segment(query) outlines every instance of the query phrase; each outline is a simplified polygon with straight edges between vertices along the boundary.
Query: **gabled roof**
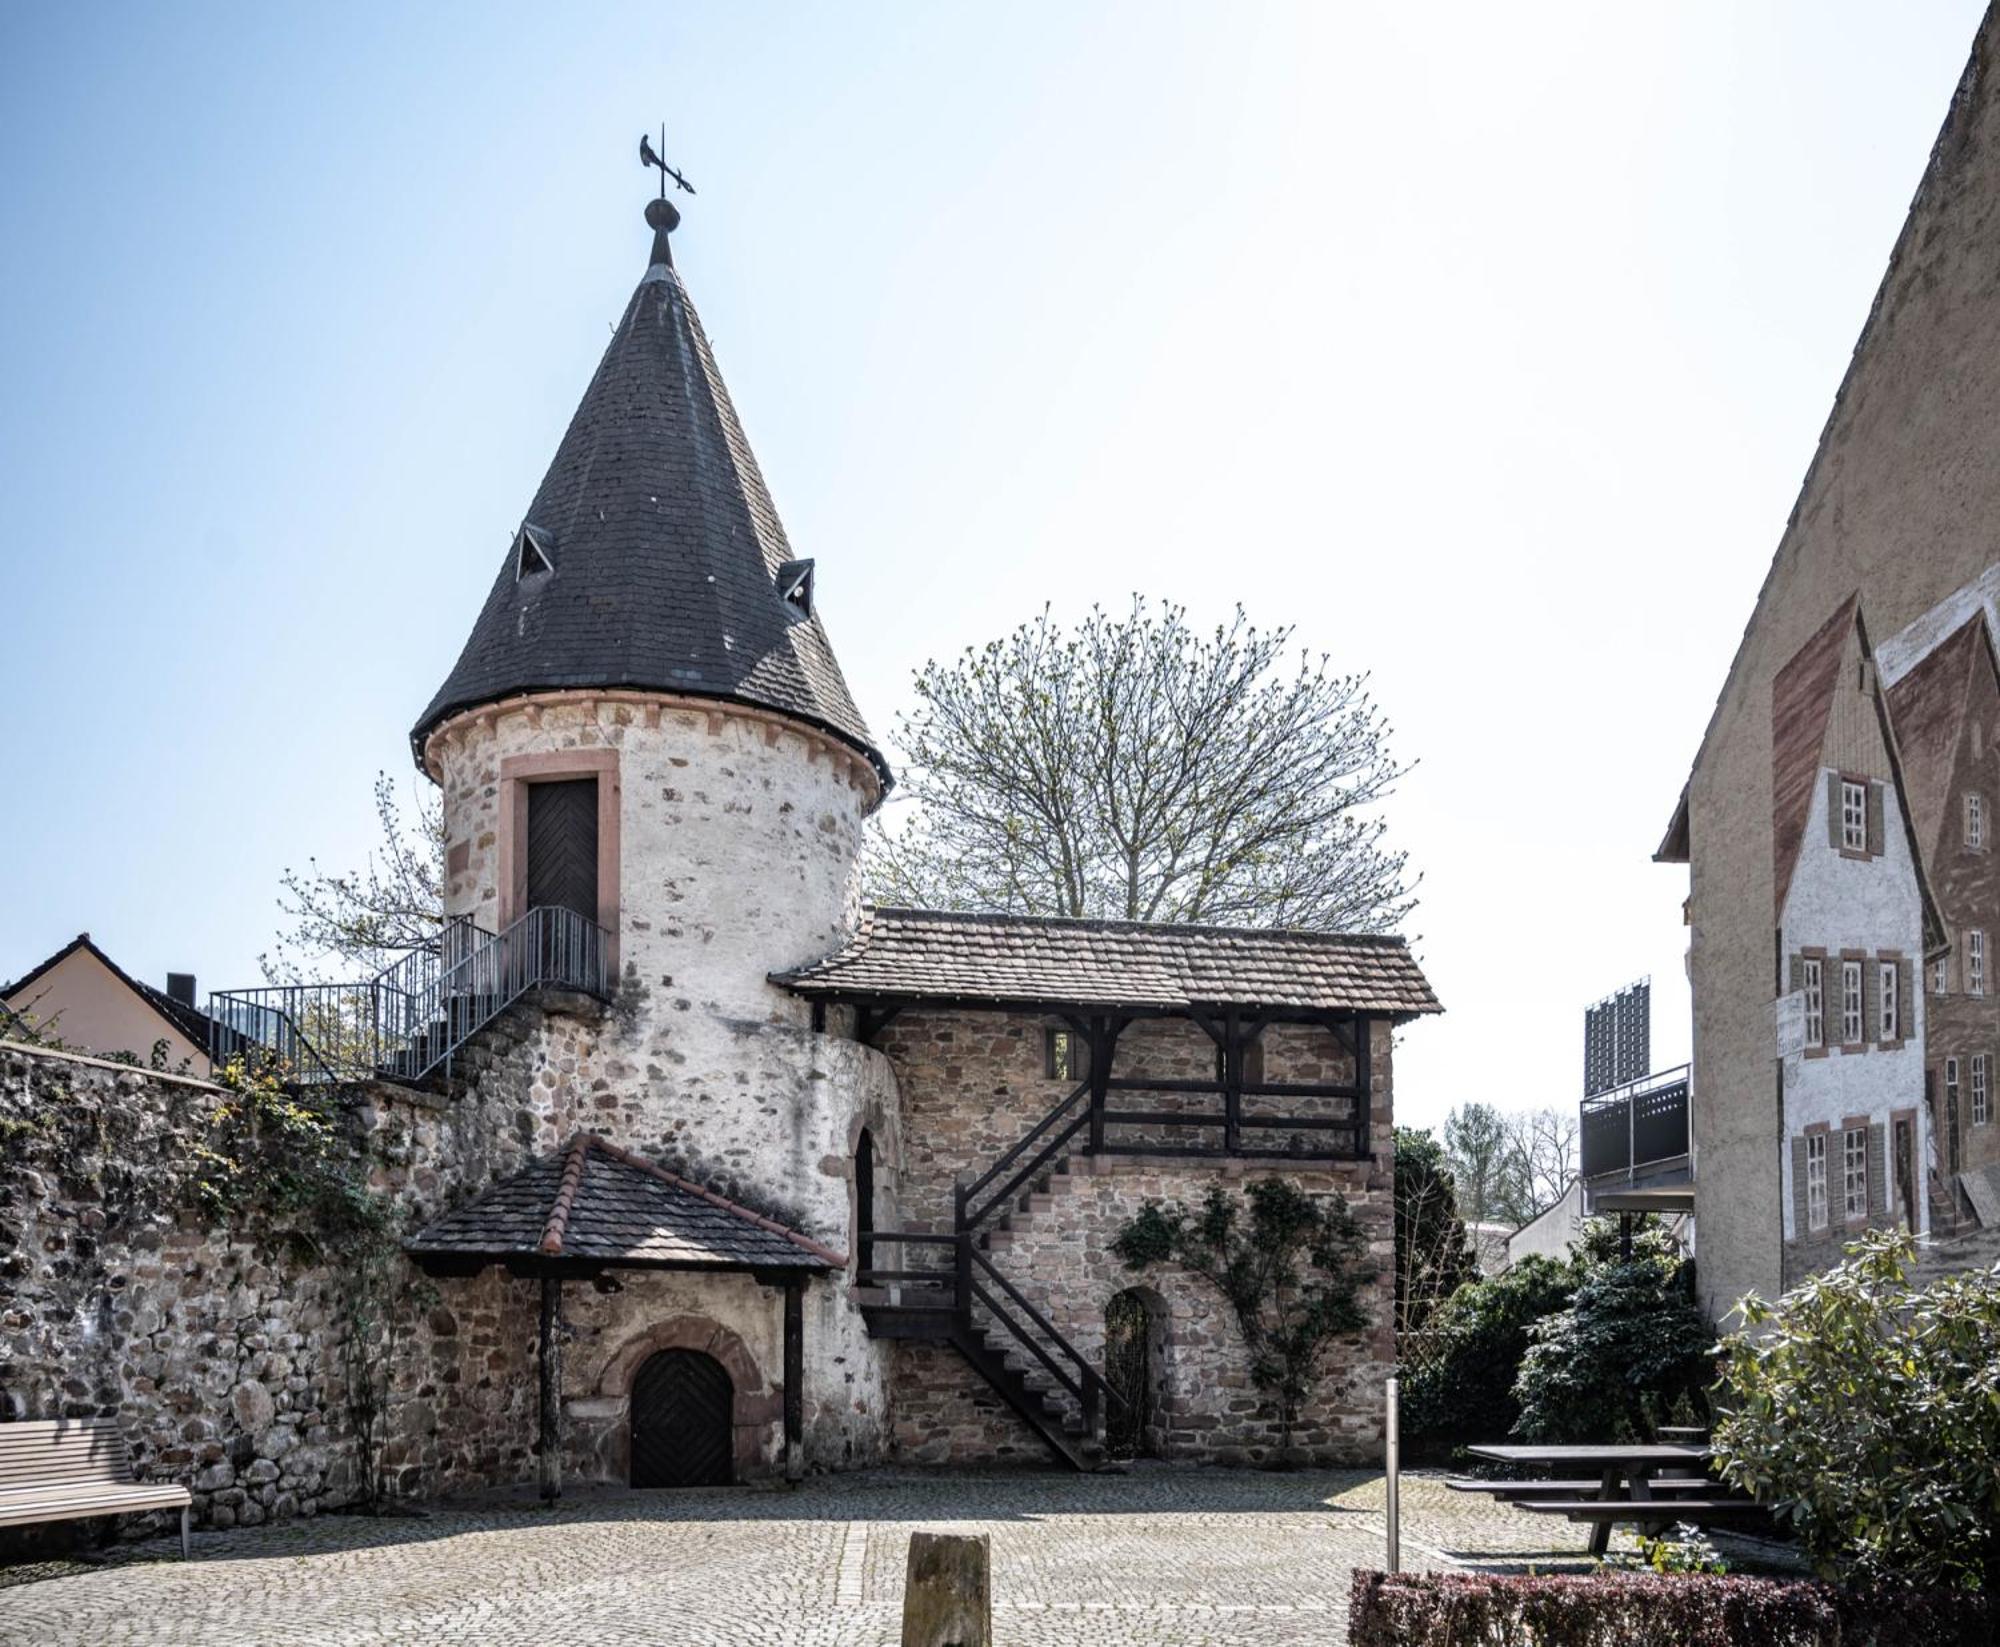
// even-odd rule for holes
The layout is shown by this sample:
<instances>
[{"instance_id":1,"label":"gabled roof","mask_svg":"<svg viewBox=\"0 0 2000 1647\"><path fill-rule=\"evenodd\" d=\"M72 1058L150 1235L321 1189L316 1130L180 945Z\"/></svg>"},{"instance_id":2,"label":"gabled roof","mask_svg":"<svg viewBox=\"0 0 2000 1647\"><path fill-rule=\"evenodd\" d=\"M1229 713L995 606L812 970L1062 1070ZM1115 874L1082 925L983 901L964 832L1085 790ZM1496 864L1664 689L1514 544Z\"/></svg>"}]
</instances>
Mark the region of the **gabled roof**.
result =
<instances>
[{"instance_id":1,"label":"gabled roof","mask_svg":"<svg viewBox=\"0 0 2000 1647\"><path fill-rule=\"evenodd\" d=\"M93 942L88 932L82 933L11 984L0 985L0 1001L22 993L67 958L81 950L89 954L174 1029L203 1050L209 1049L215 1021L196 1007L176 1000L163 991L129 975Z\"/></svg>"},{"instance_id":2,"label":"gabled roof","mask_svg":"<svg viewBox=\"0 0 2000 1647\"><path fill-rule=\"evenodd\" d=\"M772 976L774 981L805 997L919 1000L986 1006L1166 1009L1227 1005L1383 1014L1404 1018L1443 1010L1403 940L1394 937L877 908L867 911L857 932L840 950L815 963Z\"/></svg>"},{"instance_id":3,"label":"gabled roof","mask_svg":"<svg viewBox=\"0 0 2000 1647\"><path fill-rule=\"evenodd\" d=\"M594 1135L581 1133L560 1155L544 1157L458 1208L431 1221L405 1243L405 1250L417 1259L537 1262L571 1261L588 1266L706 1270L824 1270L845 1267L844 1257L810 1238Z\"/></svg>"},{"instance_id":4,"label":"gabled roof","mask_svg":"<svg viewBox=\"0 0 2000 1647\"><path fill-rule=\"evenodd\" d=\"M1934 837L1925 843L1927 852L1936 849L1953 816L1949 801L1951 780L1971 699L1973 671L1996 669L1984 615L1974 615L1905 669L1887 694L1911 809L1921 829Z\"/></svg>"},{"instance_id":5,"label":"gabled roof","mask_svg":"<svg viewBox=\"0 0 2000 1647\"><path fill-rule=\"evenodd\" d=\"M457 663L417 722L411 738L420 766L427 734L458 711L537 690L597 688L656 691L741 702L797 718L832 733L863 753L887 784L888 766L854 704L818 615L785 598L776 581L781 568L798 564L667 246L674 213L665 207L647 268L508 551ZM534 549L523 562L523 533Z\"/></svg>"},{"instance_id":6,"label":"gabled roof","mask_svg":"<svg viewBox=\"0 0 2000 1647\"><path fill-rule=\"evenodd\" d=\"M1775 675L1772 691L1774 889L1777 907L1782 910L1800 850L1815 791L1835 687L1847 645L1857 626L1858 596L1850 595Z\"/></svg>"}]
</instances>

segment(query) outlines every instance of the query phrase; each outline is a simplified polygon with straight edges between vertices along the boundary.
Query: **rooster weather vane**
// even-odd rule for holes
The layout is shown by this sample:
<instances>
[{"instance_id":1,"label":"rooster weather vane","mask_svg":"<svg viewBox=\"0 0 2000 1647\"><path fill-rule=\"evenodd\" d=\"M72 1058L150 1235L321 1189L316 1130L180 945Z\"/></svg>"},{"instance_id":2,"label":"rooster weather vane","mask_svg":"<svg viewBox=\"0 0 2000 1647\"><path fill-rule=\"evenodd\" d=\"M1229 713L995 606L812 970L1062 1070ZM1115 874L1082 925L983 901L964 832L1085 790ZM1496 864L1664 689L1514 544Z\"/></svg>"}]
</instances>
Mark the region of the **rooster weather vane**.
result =
<instances>
[{"instance_id":1,"label":"rooster weather vane","mask_svg":"<svg viewBox=\"0 0 2000 1647\"><path fill-rule=\"evenodd\" d=\"M642 134L639 147L639 154L642 164L658 168L661 173L660 186L660 198L665 199L668 178L679 188L691 195L696 192L694 186L679 172L668 164L654 148L648 134ZM661 147L664 148L664 126L661 135Z\"/></svg>"}]
</instances>

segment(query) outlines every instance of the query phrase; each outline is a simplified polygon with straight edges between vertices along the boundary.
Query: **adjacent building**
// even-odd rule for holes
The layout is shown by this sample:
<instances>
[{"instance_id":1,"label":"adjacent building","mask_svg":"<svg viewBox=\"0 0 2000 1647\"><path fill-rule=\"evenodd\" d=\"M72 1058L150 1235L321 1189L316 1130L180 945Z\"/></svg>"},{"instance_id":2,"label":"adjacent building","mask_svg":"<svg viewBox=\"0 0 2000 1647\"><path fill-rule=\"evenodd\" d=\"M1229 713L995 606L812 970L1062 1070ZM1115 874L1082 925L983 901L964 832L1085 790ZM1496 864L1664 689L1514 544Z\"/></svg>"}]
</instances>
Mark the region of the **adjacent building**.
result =
<instances>
[{"instance_id":1,"label":"adjacent building","mask_svg":"<svg viewBox=\"0 0 2000 1647\"><path fill-rule=\"evenodd\" d=\"M199 1076L210 1074L214 1025L196 1005L196 980L193 974L168 973L164 990L133 978L84 932L0 991L0 1005L36 1035L91 1054Z\"/></svg>"}]
</instances>

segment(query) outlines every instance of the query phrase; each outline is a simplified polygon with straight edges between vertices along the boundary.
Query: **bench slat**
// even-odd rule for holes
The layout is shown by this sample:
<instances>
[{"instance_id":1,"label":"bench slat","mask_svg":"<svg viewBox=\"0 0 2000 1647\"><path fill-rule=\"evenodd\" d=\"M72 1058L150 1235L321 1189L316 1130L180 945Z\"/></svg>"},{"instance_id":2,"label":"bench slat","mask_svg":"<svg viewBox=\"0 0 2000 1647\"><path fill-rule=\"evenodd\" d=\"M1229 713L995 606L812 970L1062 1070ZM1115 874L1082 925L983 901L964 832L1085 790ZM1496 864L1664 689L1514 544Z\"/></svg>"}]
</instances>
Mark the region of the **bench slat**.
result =
<instances>
[{"instance_id":1,"label":"bench slat","mask_svg":"<svg viewBox=\"0 0 2000 1647\"><path fill-rule=\"evenodd\" d=\"M49 1504L121 1501L178 1501L191 1499L187 1487L171 1483L131 1484L117 1490L88 1491L48 1488L29 1493L0 1493L0 1510L23 1510Z\"/></svg>"},{"instance_id":2,"label":"bench slat","mask_svg":"<svg viewBox=\"0 0 2000 1647\"><path fill-rule=\"evenodd\" d=\"M1540 1513L1563 1514L1576 1521L1602 1520L1632 1522L1664 1521L1729 1516L1755 1517L1769 1515L1769 1507L1748 1499L1722 1499L1692 1500L1675 1498L1647 1502L1628 1499L1528 1502L1520 1507Z\"/></svg>"}]
</instances>

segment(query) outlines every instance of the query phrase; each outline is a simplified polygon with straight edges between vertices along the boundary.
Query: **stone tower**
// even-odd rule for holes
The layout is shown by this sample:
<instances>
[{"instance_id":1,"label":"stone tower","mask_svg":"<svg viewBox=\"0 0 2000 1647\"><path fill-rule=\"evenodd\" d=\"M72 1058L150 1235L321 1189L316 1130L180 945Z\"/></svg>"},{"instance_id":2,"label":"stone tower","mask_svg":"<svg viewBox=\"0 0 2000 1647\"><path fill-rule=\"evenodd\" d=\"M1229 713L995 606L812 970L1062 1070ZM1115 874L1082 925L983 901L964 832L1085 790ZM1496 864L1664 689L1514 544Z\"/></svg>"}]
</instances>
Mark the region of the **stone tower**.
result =
<instances>
[{"instance_id":1,"label":"stone tower","mask_svg":"<svg viewBox=\"0 0 2000 1647\"><path fill-rule=\"evenodd\" d=\"M688 1171L844 1252L851 1246L853 1153L864 1128L893 1194L894 1081L879 1052L812 1031L808 1004L770 984L768 975L836 950L857 924L856 862L863 823L891 782L886 763L850 697L815 606L814 567L791 549L670 251L679 213L664 199L648 205L650 261L517 532L458 661L411 733L416 761L444 790L448 912L502 934L534 907L564 907L602 927L615 981L613 1008L596 1018L551 1008L511 1060L512 1093L474 1107L539 1154L585 1130ZM833 1291L823 1291L815 1352L862 1386L815 1451L866 1455L880 1404L878 1353Z\"/></svg>"}]
</instances>

